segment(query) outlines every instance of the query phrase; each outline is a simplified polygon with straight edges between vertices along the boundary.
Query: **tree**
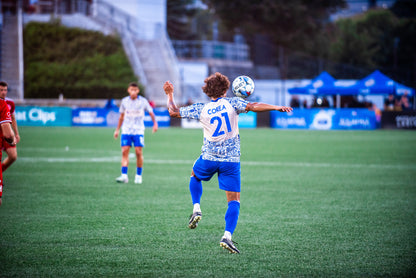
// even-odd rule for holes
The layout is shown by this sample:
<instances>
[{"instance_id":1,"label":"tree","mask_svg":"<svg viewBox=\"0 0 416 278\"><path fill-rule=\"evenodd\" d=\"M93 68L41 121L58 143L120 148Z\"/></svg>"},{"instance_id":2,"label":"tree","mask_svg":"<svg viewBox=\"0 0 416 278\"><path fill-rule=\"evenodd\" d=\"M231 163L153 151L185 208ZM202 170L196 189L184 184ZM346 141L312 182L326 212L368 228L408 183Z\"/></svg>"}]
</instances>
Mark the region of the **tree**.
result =
<instances>
[{"instance_id":1,"label":"tree","mask_svg":"<svg viewBox=\"0 0 416 278\"><path fill-rule=\"evenodd\" d=\"M169 35L172 39L181 40L187 40L195 38L195 34L196 33L192 32L191 26L192 18L194 17L197 10L193 5L192 7L193 0L167 0L167 31Z\"/></svg>"},{"instance_id":2,"label":"tree","mask_svg":"<svg viewBox=\"0 0 416 278\"><path fill-rule=\"evenodd\" d=\"M203 0L210 7L229 30L233 31L237 29L241 30L244 35L251 36L258 33L266 35L270 37L274 43L296 50L312 50L317 42L317 35L319 38L323 27L327 22L330 14L337 9L345 6L345 0L328 0L324 1L314 0L295 0L291 1L279 0L260 0L256 1L246 0Z\"/></svg>"}]
</instances>

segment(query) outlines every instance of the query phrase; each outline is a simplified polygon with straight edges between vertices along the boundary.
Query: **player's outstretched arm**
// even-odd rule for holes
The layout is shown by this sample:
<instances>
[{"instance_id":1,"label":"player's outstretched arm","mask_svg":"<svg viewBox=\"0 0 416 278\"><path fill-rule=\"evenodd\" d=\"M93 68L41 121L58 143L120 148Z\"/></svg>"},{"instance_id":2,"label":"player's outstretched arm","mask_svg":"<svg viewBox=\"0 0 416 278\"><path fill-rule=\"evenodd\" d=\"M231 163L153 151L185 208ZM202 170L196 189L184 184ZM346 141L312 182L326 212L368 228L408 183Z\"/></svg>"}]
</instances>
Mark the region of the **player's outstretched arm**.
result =
<instances>
[{"instance_id":1,"label":"player's outstretched arm","mask_svg":"<svg viewBox=\"0 0 416 278\"><path fill-rule=\"evenodd\" d=\"M124 120L124 113L120 113L120 115L117 127L116 128L113 135L116 140L118 138L120 129Z\"/></svg>"},{"instance_id":2,"label":"player's outstretched arm","mask_svg":"<svg viewBox=\"0 0 416 278\"><path fill-rule=\"evenodd\" d=\"M170 116L173 117L180 118L179 108L177 107L173 96L174 88L172 83L168 81L167 80L164 84L163 88L167 97L167 106Z\"/></svg>"},{"instance_id":3,"label":"player's outstretched arm","mask_svg":"<svg viewBox=\"0 0 416 278\"><path fill-rule=\"evenodd\" d=\"M4 138L6 142L13 146L16 144L16 139L10 123L9 123L5 122L7 123L2 123L0 126L1 126L1 130Z\"/></svg>"},{"instance_id":4,"label":"player's outstretched arm","mask_svg":"<svg viewBox=\"0 0 416 278\"><path fill-rule=\"evenodd\" d=\"M246 107L246 111L260 112L273 111L288 112L290 112L294 109L291 107L283 106L279 106L267 104L266 103L250 102Z\"/></svg>"}]
</instances>

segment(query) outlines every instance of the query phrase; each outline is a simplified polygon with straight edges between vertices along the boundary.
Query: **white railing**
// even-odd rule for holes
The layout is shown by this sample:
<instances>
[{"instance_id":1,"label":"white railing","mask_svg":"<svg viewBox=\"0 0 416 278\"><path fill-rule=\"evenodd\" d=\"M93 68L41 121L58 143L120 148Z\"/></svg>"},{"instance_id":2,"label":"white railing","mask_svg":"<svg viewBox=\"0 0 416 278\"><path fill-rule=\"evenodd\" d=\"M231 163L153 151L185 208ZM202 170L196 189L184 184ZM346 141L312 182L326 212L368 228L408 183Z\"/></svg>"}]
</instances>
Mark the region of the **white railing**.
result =
<instances>
[{"instance_id":1,"label":"white railing","mask_svg":"<svg viewBox=\"0 0 416 278\"><path fill-rule=\"evenodd\" d=\"M125 51L132 65L135 74L140 77L140 82L146 86L148 82L141 62L136 50L133 39L130 33L139 34L139 30L138 25L136 19L132 16L109 4L103 1L99 1L94 8L93 15L96 19L109 27L117 30L121 37Z\"/></svg>"},{"instance_id":2,"label":"white railing","mask_svg":"<svg viewBox=\"0 0 416 278\"><path fill-rule=\"evenodd\" d=\"M222 42L216 41L194 41L174 40L172 42L178 57L189 58L195 58L218 59L238 61L249 61L249 47L247 44L241 43Z\"/></svg>"},{"instance_id":3,"label":"white railing","mask_svg":"<svg viewBox=\"0 0 416 278\"><path fill-rule=\"evenodd\" d=\"M169 69L171 76L175 79L171 81L181 82L180 81L180 71L178 65L177 57L173 46L165 29L159 24L156 29L156 33L160 34L160 42L162 45L162 49L166 49L167 50L168 58L169 59L168 64L170 65Z\"/></svg>"}]
</instances>

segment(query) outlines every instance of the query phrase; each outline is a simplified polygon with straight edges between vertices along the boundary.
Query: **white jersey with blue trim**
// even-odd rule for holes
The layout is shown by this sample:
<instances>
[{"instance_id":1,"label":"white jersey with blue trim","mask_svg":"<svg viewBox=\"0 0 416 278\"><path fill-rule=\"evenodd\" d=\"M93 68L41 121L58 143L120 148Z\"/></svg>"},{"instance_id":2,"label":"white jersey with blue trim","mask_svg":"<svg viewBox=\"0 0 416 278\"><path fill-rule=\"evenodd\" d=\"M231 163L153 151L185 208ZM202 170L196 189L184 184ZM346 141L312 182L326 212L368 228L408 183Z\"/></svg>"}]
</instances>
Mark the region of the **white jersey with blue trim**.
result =
<instances>
[{"instance_id":1,"label":"white jersey with blue trim","mask_svg":"<svg viewBox=\"0 0 416 278\"><path fill-rule=\"evenodd\" d=\"M133 100L130 96L128 96L122 99L119 111L120 113L124 113L124 120L122 126L122 134L135 135L143 135L145 130L144 119L145 115L145 111L154 112L148 101L144 97L140 96Z\"/></svg>"},{"instance_id":2,"label":"white jersey with blue trim","mask_svg":"<svg viewBox=\"0 0 416 278\"><path fill-rule=\"evenodd\" d=\"M238 124L238 115L241 113L246 113L246 107L249 101L236 97L231 98L220 98L205 104L201 103L197 103L189 106L180 108L180 116L184 118L196 119L200 121L203 127L204 133L204 143L202 149L202 158L206 160L230 162L240 162L240 142Z\"/></svg>"}]
</instances>

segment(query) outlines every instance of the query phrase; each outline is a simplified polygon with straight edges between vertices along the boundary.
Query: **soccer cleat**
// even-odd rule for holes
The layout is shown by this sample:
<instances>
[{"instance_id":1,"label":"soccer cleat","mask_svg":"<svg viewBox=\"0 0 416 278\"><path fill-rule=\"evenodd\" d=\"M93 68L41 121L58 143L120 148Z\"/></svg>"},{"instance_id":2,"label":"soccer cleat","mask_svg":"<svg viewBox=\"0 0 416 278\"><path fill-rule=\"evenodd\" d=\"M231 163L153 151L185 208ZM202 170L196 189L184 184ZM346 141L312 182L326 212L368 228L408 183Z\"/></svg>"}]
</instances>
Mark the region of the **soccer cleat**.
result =
<instances>
[{"instance_id":1,"label":"soccer cleat","mask_svg":"<svg viewBox=\"0 0 416 278\"><path fill-rule=\"evenodd\" d=\"M116 178L116 182L121 183L128 183L128 177L126 175L122 175Z\"/></svg>"},{"instance_id":2,"label":"soccer cleat","mask_svg":"<svg viewBox=\"0 0 416 278\"><path fill-rule=\"evenodd\" d=\"M231 240L224 237L223 237L220 242L220 246L224 248L222 249L226 249L231 253L240 253L240 251L235 247L234 243L237 244L237 243Z\"/></svg>"},{"instance_id":3,"label":"soccer cleat","mask_svg":"<svg viewBox=\"0 0 416 278\"><path fill-rule=\"evenodd\" d=\"M136 175L135 178L134 183L137 184L141 184L142 182L142 176L140 175Z\"/></svg>"},{"instance_id":4,"label":"soccer cleat","mask_svg":"<svg viewBox=\"0 0 416 278\"><path fill-rule=\"evenodd\" d=\"M195 212L191 215L190 215L188 227L191 229L195 229L198 225L199 220L200 221L202 217L202 213L200 212Z\"/></svg>"}]
</instances>

